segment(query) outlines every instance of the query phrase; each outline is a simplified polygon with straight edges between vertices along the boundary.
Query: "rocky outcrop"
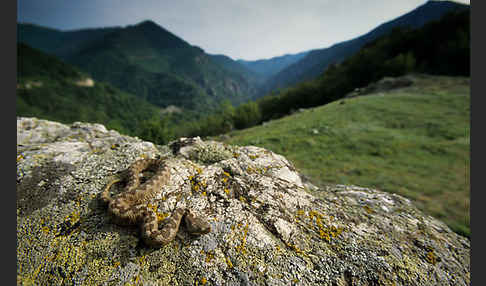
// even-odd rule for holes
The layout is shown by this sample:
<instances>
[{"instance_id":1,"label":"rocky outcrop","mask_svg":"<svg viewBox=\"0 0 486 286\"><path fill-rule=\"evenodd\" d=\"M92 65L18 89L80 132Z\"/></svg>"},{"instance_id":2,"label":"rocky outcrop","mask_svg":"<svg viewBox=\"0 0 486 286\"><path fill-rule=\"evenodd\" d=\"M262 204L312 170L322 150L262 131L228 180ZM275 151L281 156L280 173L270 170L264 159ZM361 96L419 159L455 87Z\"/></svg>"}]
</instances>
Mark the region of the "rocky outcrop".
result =
<instances>
[{"instance_id":1,"label":"rocky outcrop","mask_svg":"<svg viewBox=\"0 0 486 286\"><path fill-rule=\"evenodd\" d=\"M75 82L75 83L77 86L86 87L93 87L95 83L93 80L94 79L88 78L83 78L85 79L81 79Z\"/></svg>"},{"instance_id":2,"label":"rocky outcrop","mask_svg":"<svg viewBox=\"0 0 486 286\"><path fill-rule=\"evenodd\" d=\"M376 93L381 93L396 89L408 87L414 84L414 81L416 81L415 75L405 75L407 76L395 77L385 77L378 81L372 83L365 87L361 88L357 88L352 92L346 95L345 97L348 98Z\"/></svg>"},{"instance_id":3,"label":"rocky outcrop","mask_svg":"<svg viewBox=\"0 0 486 286\"><path fill-rule=\"evenodd\" d=\"M166 146L160 146L108 130L100 124L75 123L68 125L31 118L17 118L17 280L19 285L468 285L470 281L470 240L454 233L443 223L418 211L409 200L400 196L360 187L339 185L320 189L303 180L291 163L283 157L268 150L252 146L230 146L197 138L179 139ZM170 180L147 205L155 210L162 223L178 207L182 206L205 218L211 224L211 232L198 236L191 236L183 225L174 240L160 249L145 245L136 226L121 226L116 224L99 197L105 186L139 158L161 158L170 168ZM113 187L114 194L122 188Z\"/></svg>"}]
</instances>

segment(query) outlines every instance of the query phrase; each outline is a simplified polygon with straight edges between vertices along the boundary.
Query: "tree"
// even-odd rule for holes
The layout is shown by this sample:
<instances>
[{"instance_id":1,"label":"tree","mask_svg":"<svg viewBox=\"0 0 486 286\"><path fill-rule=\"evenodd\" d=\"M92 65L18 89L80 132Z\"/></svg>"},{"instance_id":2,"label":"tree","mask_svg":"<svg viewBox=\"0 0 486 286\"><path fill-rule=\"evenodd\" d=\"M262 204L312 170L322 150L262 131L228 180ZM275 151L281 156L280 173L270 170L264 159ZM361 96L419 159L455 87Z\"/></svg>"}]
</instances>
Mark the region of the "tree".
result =
<instances>
[{"instance_id":1,"label":"tree","mask_svg":"<svg viewBox=\"0 0 486 286\"><path fill-rule=\"evenodd\" d=\"M408 52L405 54L399 53L395 58L388 60L384 63L384 68L386 75L391 76L400 76L413 71L415 68L416 61L414 56L412 52Z\"/></svg>"},{"instance_id":2,"label":"tree","mask_svg":"<svg viewBox=\"0 0 486 286\"><path fill-rule=\"evenodd\" d=\"M152 119L141 122L137 133L137 136L145 140L153 142L157 144L165 144L169 141L172 136L170 131L168 127L168 117L160 120L153 118Z\"/></svg>"},{"instance_id":3,"label":"tree","mask_svg":"<svg viewBox=\"0 0 486 286\"><path fill-rule=\"evenodd\" d=\"M239 106L236 110L235 119L234 123L236 128L241 129L249 127L256 125L260 123L262 118L260 110L256 102L249 102Z\"/></svg>"}]
</instances>

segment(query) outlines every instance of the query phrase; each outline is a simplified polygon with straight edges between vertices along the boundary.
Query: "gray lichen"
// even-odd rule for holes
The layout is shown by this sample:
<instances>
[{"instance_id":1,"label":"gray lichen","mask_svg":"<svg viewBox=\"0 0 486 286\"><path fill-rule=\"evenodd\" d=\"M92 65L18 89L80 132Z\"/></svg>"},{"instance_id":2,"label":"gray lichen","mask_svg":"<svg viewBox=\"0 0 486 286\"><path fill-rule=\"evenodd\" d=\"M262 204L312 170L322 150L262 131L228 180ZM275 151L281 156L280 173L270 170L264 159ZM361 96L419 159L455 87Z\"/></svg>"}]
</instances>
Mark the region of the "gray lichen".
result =
<instances>
[{"instance_id":1,"label":"gray lichen","mask_svg":"<svg viewBox=\"0 0 486 286\"><path fill-rule=\"evenodd\" d=\"M267 150L253 146L239 147L194 138L177 140L168 146L159 146L107 130L100 124L76 123L69 126L33 118L17 118L17 282L21 285L470 285L470 240L454 233L443 223L418 211L409 200L400 196L360 187L339 185L307 192L301 177L289 161L283 157ZM182 228L174 241L158 250L143 245L136 227L115 225L98 196L110 179L138 159L145 158L162 157L172 168L171 182L151 204L163 220L177 205L185 204L208 219L213 230L208 234L193 238Z\"/></svg>"}]
</instances>

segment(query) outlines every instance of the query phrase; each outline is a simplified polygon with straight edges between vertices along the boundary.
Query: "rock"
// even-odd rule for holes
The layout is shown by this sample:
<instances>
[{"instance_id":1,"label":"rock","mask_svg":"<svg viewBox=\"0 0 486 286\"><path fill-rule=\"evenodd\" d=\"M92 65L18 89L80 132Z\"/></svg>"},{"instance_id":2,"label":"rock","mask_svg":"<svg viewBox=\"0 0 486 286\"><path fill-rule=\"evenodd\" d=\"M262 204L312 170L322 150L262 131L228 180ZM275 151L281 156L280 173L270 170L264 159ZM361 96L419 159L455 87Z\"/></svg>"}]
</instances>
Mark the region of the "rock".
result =
<instances>
[{"instance_id":1,"label":"rock","mask_svg":"<svg viewBox=\"0 0 486 286\"><path fill-rule=\"evenodd\" d=\"M75 82L75 85L82 87L93 87L95 83L93 79L91 78L84 78Z\"/></svg>"},{"instance_id":2,"label":"rock","mask_svg":"<svg viewBox=\"0 0 486 286\"><path fill-rule=\"evenodd\" d=\"M415 79L415 75L405 75L398 77L385 77L376 82L370 83L368 86L354 89L354 90L345 96L345 98L350 98L363 95L376 94L374 93L385 92L401 88L408 87L414 84ZM341 101L340 104L344 104L344 101Z\"/></svg>"},{"instance_id":3,"label":"rock","mask_svg":"<svg viewBox=\"0 0 486 286\"><path fill-rule=\"evenodd\" d=\"M268 150L252 146L237 147L198 138L182 138L162 147L109 130L98 124L78 123L68 125L32 118L17 118L17 284L22 285L193 285L470 285L470 240L454 233L444 223L418 211L409 200L400 196L362 187L339 185L319 189L302 177L287 159ZM140 238L138 228L134 226L120 226L114 223L98 196L110 180L138 159L161 157L171 168L170 182L151 203L162 218L171 213L177 205L184 205L207 218L211 225L211 233L195 237L189 235L182 226L175 240L159 249L146 246ZM177 194L188 194L183 201Z\"/></svg>"}]
</instances>

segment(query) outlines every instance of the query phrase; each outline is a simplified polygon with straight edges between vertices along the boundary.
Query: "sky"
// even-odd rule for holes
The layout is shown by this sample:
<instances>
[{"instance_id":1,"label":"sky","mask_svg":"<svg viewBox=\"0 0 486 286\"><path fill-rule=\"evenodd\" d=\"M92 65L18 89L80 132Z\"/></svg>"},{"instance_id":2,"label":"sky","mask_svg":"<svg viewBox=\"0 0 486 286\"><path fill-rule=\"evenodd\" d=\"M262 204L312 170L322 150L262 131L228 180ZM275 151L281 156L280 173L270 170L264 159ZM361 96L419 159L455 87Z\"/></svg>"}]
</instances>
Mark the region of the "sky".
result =
<instances>
[{"instance_id":1,"label":"sky","mask_svg":"<svg viewBox=\"0 0 486 286\"><path fill-rule=\"evenodd\" d=\"M234 59L255 60L296 53L319 48L325 48L339 42L346 41L366 33L383 23L400 16L427 2L426 0L260 0L44 0L17 0L17 22L35 24L64 31L77 29L134 25L145 20L151 20L193 45L199 46L209 54L224 54ZM456 2L470 4L470 0L461 0Z\"/></svg>"}]
</instances>

